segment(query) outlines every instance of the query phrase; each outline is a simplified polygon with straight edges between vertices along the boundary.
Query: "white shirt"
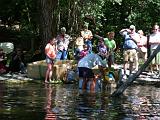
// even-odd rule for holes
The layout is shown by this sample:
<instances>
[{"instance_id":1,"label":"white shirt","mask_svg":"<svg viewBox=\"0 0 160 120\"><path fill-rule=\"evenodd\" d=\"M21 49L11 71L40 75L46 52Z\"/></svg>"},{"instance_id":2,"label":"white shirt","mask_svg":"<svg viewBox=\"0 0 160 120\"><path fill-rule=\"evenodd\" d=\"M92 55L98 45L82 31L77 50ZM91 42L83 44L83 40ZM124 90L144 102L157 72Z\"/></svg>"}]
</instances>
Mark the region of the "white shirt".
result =
<instances>
[{"instance_id":1,"label":"white shirt","mask_svg":"<svg viewBox=\"0 0 160 120\"><path fill-rule=\"evenodd\" d=\"M151 48L152 49L156 49L160 43L160 33L158 32L159 33L154 33L150 35L149 44L150 42Z\"/></svg>"},{"instance_id":2,"label":"white shirt","mask_svg":"<svg viewBox=\"0 0 160 120\"><path fill-rule=\"evenodd\" d=\"M56 37L57 41L57 46L58 50L63 50L61 51L66 50L68 49L68 44L69 46L70 39L73 39L67 34L65 34L64 37L61 35L59 35Z\"/></svg>"},{"instance_id":3,"label":"white shirt","mask_svg":"<svg viewBox=\"0 0 160 120\"><path fill-rule=\"evenodd\" d=\"M106 65L103 61L99 55L92 53L87 55L81 59L80 60L78 63L78 67L85 67L91 69L97 65L101 66L106 67Z\"/></svg>"}]
</instances>

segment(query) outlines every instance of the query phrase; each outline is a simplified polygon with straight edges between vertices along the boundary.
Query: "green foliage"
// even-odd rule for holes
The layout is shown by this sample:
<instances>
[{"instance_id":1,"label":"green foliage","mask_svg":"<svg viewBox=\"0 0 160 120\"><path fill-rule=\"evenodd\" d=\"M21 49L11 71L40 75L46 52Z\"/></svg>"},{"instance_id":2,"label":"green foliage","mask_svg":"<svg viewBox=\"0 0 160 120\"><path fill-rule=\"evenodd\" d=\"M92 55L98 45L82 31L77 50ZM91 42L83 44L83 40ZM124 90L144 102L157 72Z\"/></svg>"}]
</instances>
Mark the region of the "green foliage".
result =
<instances>
[{"instance_id":1,"label":"green foliage","mask_svg":"<svg viewBox=\"0 0 160 120\"><path fill-rule=\"evenodd\" d=\"M115 31L116 35L116 41L121 42L121 39L119 34L119 30L123 28L127 27L131 24L135 25L137 29L142 29L147 34L149 33L152 26L156 22L160 24L160 15L159 17L160 9L160 1L158 0L102 0L59 0L55 6L52 12L53 16L61 16L54 19L53 24L58 24L55 29L59 29L58 26L63 26L67 27L67 30L73 27L72 34L77 34L81 30L84 23L85 22L89 23L89 29L94 33L99 32L101 36L106 36L107 31ZM1 4L0 11L0 18L3 24L10 26L16 24L20 24L20 36L18 33L18 37L21 36L21 37L25 35L31 37L36 37L41 35L39 26L41 25L39 17L42 12L38 4L40 0L37 1L33 0L1 0L0 3ZM73 29L78 28L78 31Z\"/></svg>"}]
</instances>

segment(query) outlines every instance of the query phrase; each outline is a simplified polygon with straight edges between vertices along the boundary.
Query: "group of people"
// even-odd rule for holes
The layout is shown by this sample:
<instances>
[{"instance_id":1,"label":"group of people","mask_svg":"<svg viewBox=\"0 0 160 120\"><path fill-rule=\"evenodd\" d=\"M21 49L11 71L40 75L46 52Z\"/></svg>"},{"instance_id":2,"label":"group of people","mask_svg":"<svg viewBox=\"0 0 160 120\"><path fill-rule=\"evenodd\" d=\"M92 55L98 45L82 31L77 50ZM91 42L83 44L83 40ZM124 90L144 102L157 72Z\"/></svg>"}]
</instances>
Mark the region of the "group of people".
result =
<instances>
[{"instance_id":1,"label":"group of people","mask_svg":"<svg viewBox=\"0 0 160 120\"><path fill-rule=\"evenodd\" d=\"M99 39L98 40L98 44L96 45L97 49L96 51L92 51L93 43L93 36L92 31L88 30L88 26L84 26L84 30L81 31L80 34L75 41L75 51L74 56L78 63L78 67L79 77L83 79L82 89L86 89L86 88L88 81L92 81L90 87L92 91L95 87L95 76L93 72L92 73L92 68L97 65L98 65L101 70L103 76L103 70L100 68L107 68L105 67L111 68L114 63L114 55L116 47L116 43L114 39L116 33L112 31L107 33L107 35L105 38L98 36L94 36ZM132 74L134 70L138 72L139 66L139 58L143 58L145 62L146 61L149 55L148 54L148 45L150 50L150 54L154 53L153 52L157 47L160 43L160 32L158 24L154 25L152 31L153 33L149 35L149 37L145 36L142 29L137 31L135 26L131 24L129 28L122 29L119 33L124 37L123 48L123 62L124 60L123 67L124 71L123 78L127 80L127 74L126 72L129 67L129 74ZM52 67L54 63L54 60L66 60L67 58L68 50L68 46L72 38L67 34L66 33L66 28L62 26L61 30L61 34L54 38L49 41L45 48L46 60L48 67L46 74L45 83L47 83L51 80L52 72ZM160 51L156 56L152 62L152 64L156 64L156 69L159 73L160 75ZM151 72L153 72L153 67L151 64ZM107 62L107 64L105 63L104 62L104 58Z\"/></svg>"},{"instance_id":2,"label":"group of people","mask_svg":"<svg viewBox=\"0 0 160 120\"><path fill-rule=\"evenodd\" d=\"M93 41L92 43L93 36L92 32L88 29L88 25L84 25L84 30L81 31L79 37L76 39L75 44L75 51L74 55L76 60L79 60L83 57L89 53L92 53L92 47Z\"/></svg>"},{"instance_id":3,"label":"group of people","mask_svg":"<svg viewBox=\"0 0 160 120\"><path fill-rule=\"evenodd\" d=\"M8 73L9 72L11 73L16 72L25 73L26 71L25 63L24 59L24 55L21 49L20 48L16 48L11 54L10 61L9 59L9 63L7 63L8 59L5 52L4 52L2 48L0 48L0 74Z\"/></svg>"},{"instance_id":4,"label":"group of people","mask_svg":"<svg viewBox=\"0 0 160 120\"><path fill-rule=\"evenodd\" d=\"M79 79L83 78L82 89L86 89L87 87L88 81L92 81L89 89L93 91L95 89L96 79L94 79L95 77L94 72L92 72L92 68L97 65L98 65L101 72L103 75L103 69L101 68L105 68L108 65L108 67L112 67L112 66L114 63L114 51L116 47L116 44L114 40L115 33L113 32L108 32L106 38L98 37L98 41L97 50L95 51L92 50L93 46L93 40L92 42L93 36L92 32L87 28L89 27L85 25L83 30L80 32L80 36L75 40L75 52L74 56L78 63L77 67L78 67ZM71 38L68 34L64 33L66 32L66 30L63 26L61 29L61 35L60 33L57 37L50 39L50 40L46 46L45 48L46 60L48 67L47 71L46 72L45 83L49 83L51 81L52 73L52 67L54 63L55 60L66 60L67 58L67 52L69 43L71 39ZM108 63L106 66L106 62L104 60L104 59L108 61Z\"/></svg>"},{"instance_id":5,"label":"group of people","mask_svg":"<svg viewBox=\"0 0 160 120\"><path fill-rule=\"evenodd\" d=\"M124 67L123 65L124 70L123 79L127 79L127 75L126 73L128 66L129 68L129 74L132 74L133 72L134 71L138 71L139 67L139 58L143 58L145 62L146 61L148 56L150 56L160 43L160 32L159 25L154 25L152 29L152 34L148 35L150 36L145 36L142 30L138 30L136 33L136 28L134 25L130 25L130 26L131 27L120 30L120 34L124 37L123 49L124 53L123 51ZM150 70L152 74L154 69L154 65L156 65L156 71L157 69L159 76L160 74L160 51L153 60L151 64L150 65ZM135 62L135 68L133 68L134 64ZM148 53L150 49L150 54L148 54Z\"/></svg>"},{"instance_id":6,"label":"group of people","mask_svg":"<svg viewBox=\"0 0 160 120\"><path fill-rule=\"evenodd\" d=\"M116 48L116 43L114 39L115 33L112 31L107 33L107 37L105 38L101 37L97 35L94 36L97 38L98 38L98 43L96 47L97 48L96 51L97 51L99 56L104 60L104 59L108 61L108 67L112 67L110 66L114 65L114 51ZM89 29L88 31L88 26L86 26L85 25L84 30L81 31L81 35L76 39L75 46L75 55L74 55L76 60L80 60L82 58L86 55L93 52L92 47L93 49L93 42L95 41L91 39L93 39L93 35L91 31Z\"/></svg>"},{"instance_id":7,"label":"group of people","mask_svg":"<svg viewBox=\"0 0 160 120\"><path fill-rule=\"evenodd\" d=\"M64 27L62 27L60 31L61 33L57 35L57 37L51 39L48 43L45 48L46 60L48 67L47 71L46 72L45 83L49 83L47 82L51 81L52 73L52 67L54 63L54 60L66 60L68 57L68 50L69 44L72 39L72 37L70 35L66 34L66 28ZM92 36L93 36L91 31L85 28L84 31L81 31L81 37L77 38L80 39L81 39L82 36L82 40L85 39L84 41L86 46L84 46L83 42L82 45L83 46L77 47L76 53L77 52L81 58L86 55L89 51L88 51L90 48L90 52L92 48L91 41L90 41ZM82 52L81 53L81 54L78 53Z\"/></svg>"}]
</instances>

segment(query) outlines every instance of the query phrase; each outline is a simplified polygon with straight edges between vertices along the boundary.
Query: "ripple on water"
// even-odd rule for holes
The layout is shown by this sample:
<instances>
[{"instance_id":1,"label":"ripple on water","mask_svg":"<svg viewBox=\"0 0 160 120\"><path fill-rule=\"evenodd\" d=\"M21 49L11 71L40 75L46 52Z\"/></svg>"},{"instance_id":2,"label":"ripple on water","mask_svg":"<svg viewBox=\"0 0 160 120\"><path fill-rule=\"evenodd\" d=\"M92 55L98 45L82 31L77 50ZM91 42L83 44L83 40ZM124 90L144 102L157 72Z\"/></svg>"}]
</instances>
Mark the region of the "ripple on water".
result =
<instances>
[{"instance_id":1,"label":"ripple on water","mask_svg":"<svg viewBox=\"0 0 160 120\"><path fill-rule=\"evenodd\" d=\"M46 85L38 83L31 83L18 85L4 84L0 84L0 120L6 120L6 118L10 120L16 120L20 119L27 120L34 120L38 118L39 120L43 120L49 116L55 118L65 120L75 119L84 120L90 120L88 119L97 120L99 119L104 120L119 120L142 119L160 119L160 89L158 86L142 85L137 84L129 87L124 93L124 95L120 98L109 98L110 92L104 92L98 91L94 93L79 91L77 84Z\"/></svg>"}]
</instances>

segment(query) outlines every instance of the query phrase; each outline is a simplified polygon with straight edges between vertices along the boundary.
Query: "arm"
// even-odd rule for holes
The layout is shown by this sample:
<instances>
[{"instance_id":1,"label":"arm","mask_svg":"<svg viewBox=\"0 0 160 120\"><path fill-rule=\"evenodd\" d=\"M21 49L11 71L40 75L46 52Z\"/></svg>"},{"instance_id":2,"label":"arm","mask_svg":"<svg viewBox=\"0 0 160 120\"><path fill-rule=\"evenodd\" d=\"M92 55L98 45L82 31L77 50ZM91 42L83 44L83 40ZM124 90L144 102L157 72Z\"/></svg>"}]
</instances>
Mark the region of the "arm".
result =
<instances>
[{"instance_id":1,"label":"arm","mask_svg":"<svg viewBox=\"0 0 160 120\"><path fill-rule=\"evenodd\" d=\"M63 44L65 50L69 49L68 48L69 43L71 39L72 38L68 35L67 34L65 40Z\"/></svg>"},{"instance_id":2,"label":"arm","mask_svg":"<svg viewBox=\"0 0 160 120\"><path fill-rule=\"evenodd\" d=\"M93 35L91 31L89 31L89 39L91 40L93 37Z\"/></svg>"},{"instance_id":3,"label":"arm","mask_svg":"<svg viewBox=\"0 0 160 120\"><path fill-rule=\"evenodd\" d=\"M96 34L93 36L97 38L100 40L100 39L104 40L104 38Z\"/></svg>"},{"instance_id":4,"label":"arm","mask_svg":"<svg viewBox=\"0 0 160 120\"><path fill-rule=\"evenodd\" d=\"M116 43L113 39L113 46L114 44L113 50L117 49L116 48Z\"/></svg>"},{"instance_id":5,"label":"arm","mask_svg":"<svg viewBox=\"0 0 160 120\"><path fill-rule=\"evenodd\" d=\"M49 45L47 44L45 48L45 55L47 55L49 50Z\"/></svg>"},{"instance_id":6,"label":"arm","mask_svg":"<svg viewBox=\"0 0 160 120\"><path fill-rule=\"evenodd\" d=\"M119 33L122 35L123 35L123 32L126 32L124 31L129 32L131 31L128 29L122 29L122 31L121 29Z\"/></svg>"}]
</instances>

